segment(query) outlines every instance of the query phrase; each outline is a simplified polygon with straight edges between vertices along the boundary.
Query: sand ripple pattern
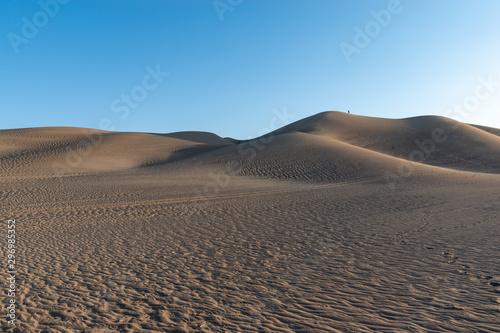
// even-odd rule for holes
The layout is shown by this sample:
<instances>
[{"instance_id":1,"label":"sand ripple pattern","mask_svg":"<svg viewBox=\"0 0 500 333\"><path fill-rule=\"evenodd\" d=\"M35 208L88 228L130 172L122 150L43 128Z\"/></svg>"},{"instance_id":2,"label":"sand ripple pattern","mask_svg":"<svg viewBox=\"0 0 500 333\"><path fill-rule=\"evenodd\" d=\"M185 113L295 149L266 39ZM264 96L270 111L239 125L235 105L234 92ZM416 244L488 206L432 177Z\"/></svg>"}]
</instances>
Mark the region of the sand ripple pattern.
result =
<instances>
[{"instance_id":1,"label":"sand ripple pattern","mask_svg":"<svg viewBox=\"0 0 500 333\"><path fill-rule=\"evenodd\" d=\"M206 206L186 212L187 190L171 193L159 180L157 186L128 182L117 176L116 181L78 177L62 185L47 180L1 183L3 216L15 217L19 226L19 332L439 332L497 332L500 326L499 207L498 178L444 181L414 182L396 192L391 192L378 181L327 187L268 182L267 187L249 189L237 176L225 192L211 198ZM21 196L26 197L22 205L15 200Z\"/></svg>"}]
</instances>

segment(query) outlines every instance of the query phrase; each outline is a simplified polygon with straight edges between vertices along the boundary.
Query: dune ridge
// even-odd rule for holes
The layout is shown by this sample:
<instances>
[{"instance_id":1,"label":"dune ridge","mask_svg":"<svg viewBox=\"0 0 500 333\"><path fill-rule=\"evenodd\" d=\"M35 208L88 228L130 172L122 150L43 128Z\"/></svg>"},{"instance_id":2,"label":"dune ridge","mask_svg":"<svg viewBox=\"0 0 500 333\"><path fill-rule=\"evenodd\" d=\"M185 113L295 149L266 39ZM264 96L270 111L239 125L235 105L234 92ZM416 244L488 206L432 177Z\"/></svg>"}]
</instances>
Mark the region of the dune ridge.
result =
<instances>
[{"instance_id":1,"label":"dune ridge","mask_svg":"<svg viewBox=\"0 0 500 333\"><path fill-rule=\"evenodd\" d=\"M185 165L196 161L197 164L236 161L246 161L242 174L279 178L330 181L353 177L358 178L380 174L383 170L394 169L401 159L419 163L413 166L419 170L433 171L427 165L475 172L500 173L500 130L461 123L444 117L425 116L402 119L387 119L361 116L333 111L320 113L285 126L264 136L250 140L241 141L204 132L182 132L166 134L111 132L79 128L42 128L7 130L0 131L0 158L3 175L44 175L121 170L140 167L165 165L183 161ZM313 177L297 170L293 172L286 171L286 165L300 165L318 176Z\"/></svg>"}]
</instances>

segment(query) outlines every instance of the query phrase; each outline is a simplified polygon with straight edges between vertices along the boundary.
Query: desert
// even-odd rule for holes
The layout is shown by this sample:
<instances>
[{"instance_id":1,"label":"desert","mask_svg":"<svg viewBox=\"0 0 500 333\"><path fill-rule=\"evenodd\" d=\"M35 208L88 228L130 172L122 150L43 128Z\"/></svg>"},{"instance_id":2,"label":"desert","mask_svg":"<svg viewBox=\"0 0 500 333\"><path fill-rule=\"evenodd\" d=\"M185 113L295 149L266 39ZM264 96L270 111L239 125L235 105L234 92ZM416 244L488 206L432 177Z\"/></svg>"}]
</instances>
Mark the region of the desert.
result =
<instances>
[{"instance_id":1,"label":"desert","mask_svg":"<svg viewBox=\"0 0 500 333\"><path fill-rule=\"evenodd\" d=\"M500 219L500 130L436 116L388 119L328 111L299 120L258 138L242 141L204 132L181 132L166 134L106 131L71 127L22 128L0 131L0 195L3 220L15 220L16 275L15 280L16 324L13 332L499 332L500 322ZM5 285L1 303L6 307L10 299ZM7 242L2 241L1 256L7 258ZM7 321L2 320L2 331L12 330Z\"/></svg>"}]
</instances>

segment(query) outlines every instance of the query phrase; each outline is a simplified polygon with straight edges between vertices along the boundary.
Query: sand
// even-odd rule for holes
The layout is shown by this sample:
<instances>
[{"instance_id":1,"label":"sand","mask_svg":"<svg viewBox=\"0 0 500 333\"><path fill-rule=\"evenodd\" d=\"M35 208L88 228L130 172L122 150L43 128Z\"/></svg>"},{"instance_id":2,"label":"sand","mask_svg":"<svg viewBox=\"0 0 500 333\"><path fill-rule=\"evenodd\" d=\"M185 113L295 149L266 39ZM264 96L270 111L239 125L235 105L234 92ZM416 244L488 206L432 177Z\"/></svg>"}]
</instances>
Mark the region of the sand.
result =
<instances>
[{"instance_id":1,"label":"sand","mask_svg":"<svg viewBox=\"0 0 500 333\"><path fill-rule=\"evenodd\" d=\"M16 219L17 273L16 287L17 319L14 331L25 332L500 332L500 138L498 129L469 125L440 117L421 117L405 119L383 119L329 112L309 117L252 141L238 141L199 131L167 134L109 132L78 128L37 128L0 131L0 198L5 234L8 219ZM2 235L1 256L7 262L7 241ZM8 300L6 285L1 298L5 310ZM2 331L9 330L6 313L1 322Z\"/></svg>"}]
</instances>

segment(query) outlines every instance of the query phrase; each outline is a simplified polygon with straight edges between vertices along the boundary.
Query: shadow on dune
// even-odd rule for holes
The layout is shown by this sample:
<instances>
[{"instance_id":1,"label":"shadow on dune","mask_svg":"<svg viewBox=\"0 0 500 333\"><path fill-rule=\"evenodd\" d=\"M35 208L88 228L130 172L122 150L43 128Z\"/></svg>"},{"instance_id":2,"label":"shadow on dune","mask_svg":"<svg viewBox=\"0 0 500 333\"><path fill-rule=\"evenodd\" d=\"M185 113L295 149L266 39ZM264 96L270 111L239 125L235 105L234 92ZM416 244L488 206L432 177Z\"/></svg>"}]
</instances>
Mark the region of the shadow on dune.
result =
<instances>
[{"instance_id":1,"label":"shadow on dune","mask_svg":"<svg viewBox=\"0 0 500 333\"><path fill-rule=\"evenodd\" d=\"M148 167L165 165L171 163L176 162L194 157L204 153L215 151L222 148L227 148L229 145L197 145L199 146L192 147L182 148L175 151L171 153L171 155L166 158L162 160L156 161L146 161L138 166L140 167Z\"/></svg>"}]
</instances>

